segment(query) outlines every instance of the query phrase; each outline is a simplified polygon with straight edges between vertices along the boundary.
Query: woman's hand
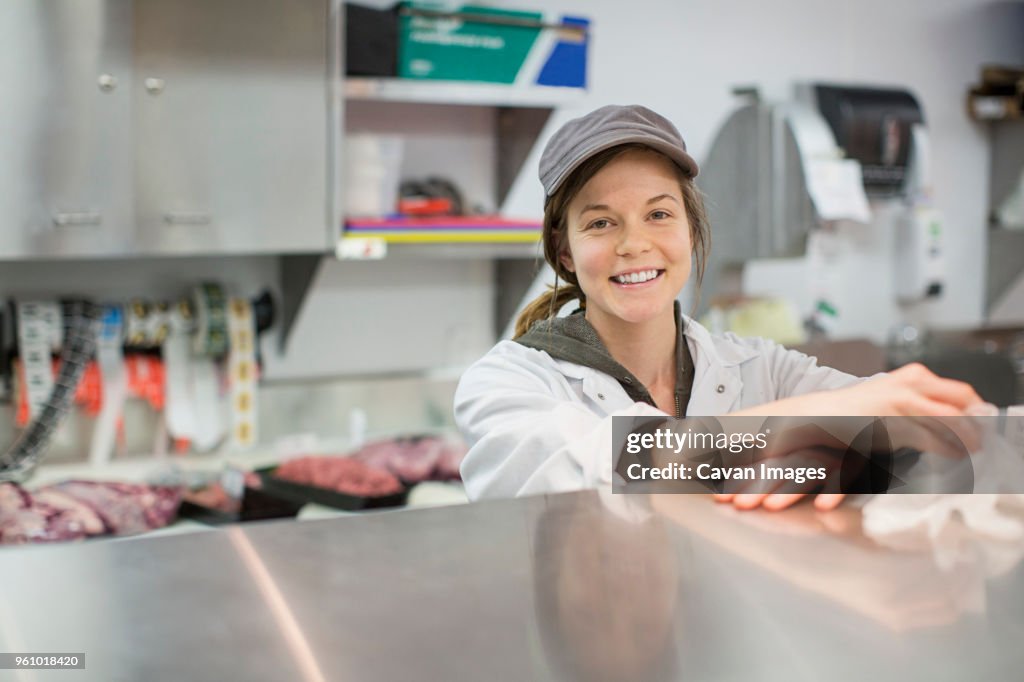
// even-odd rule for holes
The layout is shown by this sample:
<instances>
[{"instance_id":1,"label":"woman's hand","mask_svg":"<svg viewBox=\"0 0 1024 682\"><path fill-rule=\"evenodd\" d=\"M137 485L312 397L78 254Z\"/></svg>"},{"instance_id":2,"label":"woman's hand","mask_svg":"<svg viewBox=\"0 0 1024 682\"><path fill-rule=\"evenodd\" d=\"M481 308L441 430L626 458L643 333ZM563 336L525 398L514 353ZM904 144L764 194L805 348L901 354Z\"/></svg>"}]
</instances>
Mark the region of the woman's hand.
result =
<instances>
[{"instance_id":1,"label":"woman's hand","mask_svg":"<svg viewBox=\"0 0 1024 682\"><path fill-rule=\"evenodd\" d=\"M938 376L919 363L912 363L884 375L838 390L810 394L793 399L807 398L813 409L802 414L818 416L905 416L950 417L964 416L968 407L984 402L973 388L967 383ZM789 411L779 414L794 414Z\"/></svg>"},{"instance_id":2,"label":"woman's hand","mask_svg":"<svg viewBox=\"0 0 1024 682\"><path fill-rule=\"evenodd\" d=\"M754 509L760 506L769 511L778 511L791 506L805 497L807 493L724 493L712 495L717 502L732 502L737 509L745 510ZM831 494L819 494L815 496L814 507L820 511L829 511L839 506L845 497L845 494L833 493Z\"/></svg>"},{"instance_id":3,"label":"woman's hand","mask_svg":"<svg viewBox=\"0 0 1024 682\"><path fill-rule=\"evenodd\" d=\"M715 500L721 502L731 502L737 509L746 510L762 506L767 510L772 511L784 509L794 504L814 490L821 487L821 481L808 479L801 482L786 480L760 480L751 484L741 481L736 482L737 489L732 492L712 494ZM827 447L811 447L790 452L783 456L773 459L773 466L799 467L804 466L821 467L829 471L828 476L838 475L836 468L842 461L839 452ZM832 493L815 495L814 505L818 510L827 511L835 508L844 500L845 494Z\"/></svg>"},{"instance_id":4,"label":"woman's hand","mask_svg":"<svg viewBox=\"0 0 1024 682\"><path fill-rule=\"evenodd\" d=\"M968 409L984 403L973 388L965 382L939 377L922 365L914 363L885 374L842 389L812 393L769 403L734 414L770 416L928 417L936 418L949 427L968 448L973 449L977 441L977 434L972 431L968 420L946 418L966 416ZM794 504L808 494L803 492L772 493L762 492L717 494L713 497L720 502L730 502L740 509L752 509L760 506L770 510L781 510ZM914 435L900 434L899 441L923 441L924 435L934 431L935 423L928 429L928 419L918 428L913 428L914 422L908 419L905 425ZM844 498L844 494L821 494L816 496L815 507L822 511L836 508Z\"/></svg>"}]
</instances>

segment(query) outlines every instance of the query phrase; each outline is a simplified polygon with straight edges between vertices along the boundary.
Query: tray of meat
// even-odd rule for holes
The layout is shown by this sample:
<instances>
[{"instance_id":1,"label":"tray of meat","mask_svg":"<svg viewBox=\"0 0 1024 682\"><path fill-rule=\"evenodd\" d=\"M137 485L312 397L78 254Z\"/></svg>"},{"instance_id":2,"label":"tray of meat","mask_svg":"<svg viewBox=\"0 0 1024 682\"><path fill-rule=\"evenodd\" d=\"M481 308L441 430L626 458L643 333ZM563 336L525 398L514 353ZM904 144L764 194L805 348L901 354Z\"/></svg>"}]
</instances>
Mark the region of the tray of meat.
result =
<instances>
[{"instance_id":1,"label":"tray of meat","mask_svg":"<svg viewBox=\"0 0 1024 682\"><path fill-rule=\"evenodd\" d=\"M264 491L299 502L311 502L349 511L405 505L409 490L398 478L388 471L374 468L361 461L349 457L327 456L305 456L287 461L276 467L259 470Z\"/></svg>"},{"instance_id":2,"label":"tray of meat","mask_svg":"<svg viewBox=\"0 0 1024 682\"><path fill-rule=\"evenodd\" d=\"M179 511L180 516L211 525L295 517L302 508L303 503L275 495L255 487L245 486L240 497L229 494L221 482L216 481L200 489L186 493Z\"/></svg>"},{"instance_id":3,"label":"tray of meat","mask_svg":"<svg viewBox=\"0 0 1024 682\"><path fill-rule=\"evenodd\" d=\"M465 445L434 435L411 435L372 441L348 455L375 468L389 471L407 485L411 485L426 481L436 481L459 480L459 466L466 451Z\"/></svg>"},{"instance_id":4,"label":"tray of meat","mask_svg":"<svg viewBox=\"0 0 1024 682\"><path fill-rule=\"evenodd\" d=\"M0 544L12 544L74 540L106 535L129 535L163 527L174 520L181 498L181 490L173 486L154 486L132 483L71 480L41 488L30 492L13 483L0 483Z\"/></svg>"}]
</instances>

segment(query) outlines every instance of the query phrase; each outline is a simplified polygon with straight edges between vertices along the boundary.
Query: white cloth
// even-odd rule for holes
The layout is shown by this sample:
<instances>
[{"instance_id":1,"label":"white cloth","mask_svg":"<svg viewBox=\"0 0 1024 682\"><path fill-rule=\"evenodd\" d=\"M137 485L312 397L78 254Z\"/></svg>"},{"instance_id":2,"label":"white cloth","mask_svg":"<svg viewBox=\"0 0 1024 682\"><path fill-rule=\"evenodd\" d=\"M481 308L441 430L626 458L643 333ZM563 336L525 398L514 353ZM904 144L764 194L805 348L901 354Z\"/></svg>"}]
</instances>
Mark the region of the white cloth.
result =
<instances>
[{"instance_id":1,"label":"white cloth","mask_svg":"<svg viewBox=\"0 0 1024 682\"><path fill-rule=\"evenodd\" d=\"M868 501L863 508L863 527L865 535L886 546L910 550L931 549L938 565L945 570L963 562L980 561L987 575L999 575L1018 563L1024 554L1024 494L1019 493L1024 476L1024 451L1017 432L1019 421L1010 408L1003 432L997 430L997 419L982 416L977 422L982 438L982 449L971 454L969 464L974 476L974 494L926 494L878 495ZM919 466L927 464L923 457Z\"/></svg>"},{"instance_id":2,"label":"white cloth","mask_svg":"<svg viewBox=\"0 0 1024 682\"><path fill-rule=\"evenodd\" d=\"M583 489L610 483L612 474L612 416L668 416L654 406L634 402L615 379L605 373L570 362L554 359L545 352L531 349L512 341L502 341L465 372L456 391L454 405L455 421L470 447L460 469L470 500ZM732 334L712 335L695 321L683 315L685 338L694 362L695 374L686 416L716 416L779 399L811 392L840 388L860 381L856 377L817 365L816 359L761 338L741 338Z\"/></svg>"}]
</instances>

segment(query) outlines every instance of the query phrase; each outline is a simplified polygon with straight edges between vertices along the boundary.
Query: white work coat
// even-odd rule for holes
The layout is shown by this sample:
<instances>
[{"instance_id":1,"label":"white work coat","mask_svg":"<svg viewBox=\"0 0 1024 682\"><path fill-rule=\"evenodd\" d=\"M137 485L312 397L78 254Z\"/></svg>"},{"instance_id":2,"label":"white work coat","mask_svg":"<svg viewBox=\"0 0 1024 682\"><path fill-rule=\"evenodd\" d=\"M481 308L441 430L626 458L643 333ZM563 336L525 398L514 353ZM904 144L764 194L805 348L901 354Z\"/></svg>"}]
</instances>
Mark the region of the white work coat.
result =
<instances>
[{"instance_id":1,"label":"white work coat","mask_svg":"<svg viewBox=\"0 0 1024 682\"><path fill-rule=\"evenodd\" d=\"M668 416L650 404L633 402L617 380L601 371L551 357L548 353L527 347L513 341L502 341L463 374L453 400L455 420L470 448L460 468L467 494L471 500L583 489L609 484L612 476L612 416ZM718 416L795 395L844 387L858 381L857 377L817 365L816 359L761 338L741 338L733 334L713 335L695 321L683 315L684 336L693 359L695 374L686 416Z\"/></svg>"}]
</instances>

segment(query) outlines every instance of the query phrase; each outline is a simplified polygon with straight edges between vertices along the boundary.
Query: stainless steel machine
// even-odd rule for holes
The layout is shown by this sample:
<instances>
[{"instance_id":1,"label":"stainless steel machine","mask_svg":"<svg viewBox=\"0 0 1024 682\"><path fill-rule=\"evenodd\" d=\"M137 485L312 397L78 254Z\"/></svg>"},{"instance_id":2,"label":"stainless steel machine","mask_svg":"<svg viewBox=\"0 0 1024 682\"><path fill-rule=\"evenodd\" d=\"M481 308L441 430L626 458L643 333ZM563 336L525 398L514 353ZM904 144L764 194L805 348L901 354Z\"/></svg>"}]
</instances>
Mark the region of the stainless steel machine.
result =
<instances>
[{"instance_id":1,"label":"stainless steel machine","mask_svg":"<svg viewBox=\"0 0 1024 682\"><path fill-rule=\"evenodd\" d=\"M766 103L753 88L735 91L747 101L731 114L718 133L698 180L707 202L712 228L712 252L703 288L701 310L717 298L748 294L764 294L790 299L810 325L838 337L869 334L883 340L892 326L905 321L909 306L942 296L944 277L941 217L931 204L928 140L922 108L910 91L822 84L799 84L791 101ZM789 276L768 276L767 292L745 266L768 259L788 259Z\"/></svg>"}]
</instances>

